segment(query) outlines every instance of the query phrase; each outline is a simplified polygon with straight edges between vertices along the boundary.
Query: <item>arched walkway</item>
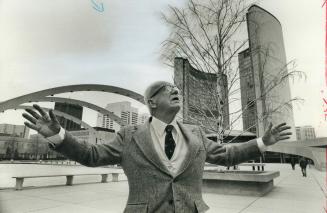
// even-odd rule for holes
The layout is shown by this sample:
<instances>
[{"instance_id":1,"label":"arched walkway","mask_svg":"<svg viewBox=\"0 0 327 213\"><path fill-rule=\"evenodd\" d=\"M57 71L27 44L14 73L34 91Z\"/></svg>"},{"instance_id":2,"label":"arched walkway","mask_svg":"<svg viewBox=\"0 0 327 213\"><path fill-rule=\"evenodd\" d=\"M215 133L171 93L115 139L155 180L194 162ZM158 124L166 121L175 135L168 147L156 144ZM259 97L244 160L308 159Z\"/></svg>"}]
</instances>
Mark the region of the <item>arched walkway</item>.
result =
<instances>
[{"instance_id":1,"label":"arched walkway","mask_svg":"<svg viewBox=\"0 0 327 213\"><path fill-rule=\"evenodd\" d=\"M107 110L103 108L88 102L72 99L63 98L57 97L46 97L51 96L58 94L70 92L89 91L95 91L112 93L122 95L133 99L139 102L144 104L144 100L143 96L133 91L114 86L93 84L81 84L79 85L71 85L47 89L17 97L0 103L0 112L4 112L5 110L12 109L18 109L20 104L32 102L43 101L57 102L66 103L77 104L81 106L84 106L97 111L105 115L108 115L109 117L120 125L125 125L121 118ZM72 116L66 115L62 117L68 117L76 119ZM60 113L56 110L57 114ZM71 120L75 122L73 119L68 119ZM25 105L21 107L26 107Z\"/></svg>"},{"instance_id":2,"label":"arched walkway","mask_svg":"<svg viewBox=\"0 0 327 213\"><path fill-rule=\"evenodd\" d=\"M106 85L88 84L83 84L79 85L72 85L52 88L32 93L14 98L0 103L0 111L2 112L8 109L12 109L21 104L31 102L36 99L41 97L52 96L56 94L71 92L86 91L95 91L112 93L122 95L133 99L139 102L144 104L144 100L143 96L137 93L130 90L125 89L118 87Z\"/></svg>"}]
</instances>

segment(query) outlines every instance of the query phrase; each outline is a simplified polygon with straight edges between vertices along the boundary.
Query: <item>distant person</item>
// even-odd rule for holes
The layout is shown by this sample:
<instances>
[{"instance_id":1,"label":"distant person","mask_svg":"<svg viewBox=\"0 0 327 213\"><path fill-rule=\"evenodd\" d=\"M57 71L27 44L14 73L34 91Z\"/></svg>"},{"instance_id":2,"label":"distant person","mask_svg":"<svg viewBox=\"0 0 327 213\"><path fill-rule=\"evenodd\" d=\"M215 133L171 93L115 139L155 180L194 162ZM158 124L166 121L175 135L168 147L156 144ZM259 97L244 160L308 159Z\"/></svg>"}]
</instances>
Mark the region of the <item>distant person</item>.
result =
<instances>
[{"instance_id":1,"label":"distant person","mask_svg":"<svg viewBox=\"0 0 327 213\"><path fill-rule=\"evenodd\" d=\"M291 156L291 161L290 162L293 170L295 170L295 167L296 163L294 158L292 157Z\"/></svg>"},{"instance_id":2,"label":"distant person","mask_svg":"<svg viewBox=\"0 0 327 213\"><path fill-rule=\"evenodd\" d=\"M302 157L299 163L300 165L303 176L304 177L308 176L307 175L306 172L306 168L308 163L306 159L307 158Z\"/></svg>"},{"instance_id":3,"label":"distant person","mask_svg":"<svg viewBox=\"0 0 327 213\"><path fill-rule=\"evenodd\" d=\"M50 110L48 115L37 105L33 105L38 113L33 110L27 109L28 114L22 114L30 122L25 122L26 126L37 131L49 141L51 147L71 159L84 165L94 167L112 164L121 164L129 182L129 194L124 213L176 213L183 212L187 213L206 212L209 208L203 200L201 191L202 185L203 168L206 162L226 166L232 166L260 156L267 148L281 140L288 139L292 133L285 131L291 128L284 123L274 127L270 124L262 138L251 140L245 143L224 145L207 139L203 131L197 125L184 124L176 120L176 116L180 109L182 101L177 87L167 82L160 81L152 84L146 89L144 96L145 102L149 109L151 117L145 124L123 127L114 139L108 143L95 145L78 143L77 139L61 127L54 113Z\"/></svg>"}]
</instances>

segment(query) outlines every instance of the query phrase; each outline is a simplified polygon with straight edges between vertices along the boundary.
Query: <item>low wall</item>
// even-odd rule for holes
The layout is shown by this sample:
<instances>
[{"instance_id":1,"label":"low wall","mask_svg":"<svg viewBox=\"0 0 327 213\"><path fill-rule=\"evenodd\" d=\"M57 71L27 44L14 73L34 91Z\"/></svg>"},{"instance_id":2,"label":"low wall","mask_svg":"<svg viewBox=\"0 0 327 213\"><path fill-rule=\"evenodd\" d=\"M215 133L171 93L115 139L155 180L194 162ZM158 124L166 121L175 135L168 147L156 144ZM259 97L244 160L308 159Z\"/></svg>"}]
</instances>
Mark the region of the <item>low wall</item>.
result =
<instances>
[{"instance_id":1,"label":"low wall","mask_svg":"<svg viewBox=\"0 0 327 213\"><path fill-rule=\"evenodd\" d=\"M261 196L269 192L274 188L273 179L280 175L279 171L218 171L205 171L203 177L203 182L202 191L205 193L228 194L231 195L242 195Z\"/></svg>"}]
</instances>

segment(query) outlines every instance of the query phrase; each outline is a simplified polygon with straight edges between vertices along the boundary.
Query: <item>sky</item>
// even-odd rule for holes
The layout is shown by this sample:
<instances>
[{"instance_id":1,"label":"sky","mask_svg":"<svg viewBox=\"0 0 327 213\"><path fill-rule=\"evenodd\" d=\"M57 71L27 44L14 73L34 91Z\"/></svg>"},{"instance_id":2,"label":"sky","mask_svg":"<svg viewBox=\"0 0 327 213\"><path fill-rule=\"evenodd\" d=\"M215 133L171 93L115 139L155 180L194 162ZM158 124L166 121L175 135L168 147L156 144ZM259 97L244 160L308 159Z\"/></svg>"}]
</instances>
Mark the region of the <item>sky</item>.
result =
<instances>
[{"instance_id":1,"label":"sky","mask_svg":"<svg viewBox=\"0 0 327 213\"><path fill-rule=\"evenodd\" d=\"M173 70L159 61L161 43L169 34L168 29L160 18L160 12L168 10L166 5L183 6L186 0L137 0L93 0L98 3L103 3L104 11L100 12L94 9L91 0L23 0L0 0L0 102L22 95L53 87L77 84L104 84L116 86L132 90L141 94L150 83L157 80L173 81ZM327 90L324 77L325 11L322 7L323 1L287 0L262 0L258 4L278 18L282 24L287 60L296 60L297 69L306 72L307 80L296 80L290 84L292 97L302 97L305 101L301 104L294 105L294 118L296 126L311 125L315 128L318 136L327 136L327 123L324 119L323 97L327 98ZM91 92L69 93L62 96L88 101L103 107L108 103L128 99L121 96ZM0 123L24 124L20 111L9 110L0 114ZM95 126L96 118L96 113L91 110L84 109L83 121ZM145 107L137 103L132 103L142 111L146 111Z\"/></svg>"}]
</instances>

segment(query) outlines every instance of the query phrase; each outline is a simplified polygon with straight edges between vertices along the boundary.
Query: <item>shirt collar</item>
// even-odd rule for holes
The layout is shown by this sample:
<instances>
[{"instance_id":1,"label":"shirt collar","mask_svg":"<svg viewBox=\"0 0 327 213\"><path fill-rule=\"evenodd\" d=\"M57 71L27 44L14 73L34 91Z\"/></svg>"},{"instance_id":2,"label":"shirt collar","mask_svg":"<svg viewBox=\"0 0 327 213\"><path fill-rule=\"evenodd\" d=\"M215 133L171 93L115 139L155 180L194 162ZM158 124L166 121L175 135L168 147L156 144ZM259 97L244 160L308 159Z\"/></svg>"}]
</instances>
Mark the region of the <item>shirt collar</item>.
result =
<instances>
[{"instance_id":1,"label":"shirt collar","mask_svg":"<svg viewBox=\"0 0 327 213\"><path fill-rule=\"evenodd\" d=\"M167 125L171 125L175 127L174 128L173 131L177 131L178 125L177 126L176 116L171 123L167 124L164 122L154 117L152 117L151 125L154 127L155 131L157 131L157 132L161 137L164 133L165 135L165 129Z\"/></svg>"}]
</instances>

